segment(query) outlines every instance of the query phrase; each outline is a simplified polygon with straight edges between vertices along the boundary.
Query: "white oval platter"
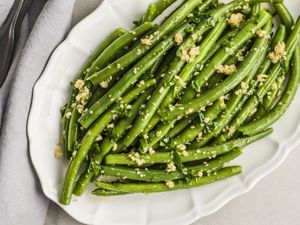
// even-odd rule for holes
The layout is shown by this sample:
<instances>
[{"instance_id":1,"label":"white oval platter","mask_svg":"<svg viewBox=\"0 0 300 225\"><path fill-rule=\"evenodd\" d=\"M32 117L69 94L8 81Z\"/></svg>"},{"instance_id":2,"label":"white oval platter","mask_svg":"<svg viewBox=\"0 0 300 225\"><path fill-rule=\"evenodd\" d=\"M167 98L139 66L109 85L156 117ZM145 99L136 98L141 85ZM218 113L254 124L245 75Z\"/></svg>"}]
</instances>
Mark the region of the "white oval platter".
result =
<instances>
[{"instance_id":1,"label":"white oval platter","mask_svg":"<svg viewBox=\"0 0 300 225\"><path fill-rule=\"evenodd\" d=\"M87 191L82 198L74 198L70 206L63 206L59 204L58 199L65 173L67 161L55 159L53 152L59 140L60 114L59 110L68 97L69 84L92 51L113 30L118 27L131 28L131 21L140 17L145 11L147 6L152 0L105 0L95 11L74 27L64 42L53 53L41 77L35 86L28 126L28 134L30 142L30 150L31 158L41 183L43 191L47 197L58 204L69 214L77 220L83 223L95 225L167 225L171 224L182 225L189 224L204 216L208 215L219 209L232 199L250 190L260 180L279 166L300 141L300 91L286 114L274 127L275 132L271 136L252 145L246 149L244 154L232 163L243 165L244 171L241 175L203 187L187 190L147 195L141 194L113 197L95 197ZM286 3L294 15L299 15L300 1L287 0Z\"/></svg>"}]
</instances>

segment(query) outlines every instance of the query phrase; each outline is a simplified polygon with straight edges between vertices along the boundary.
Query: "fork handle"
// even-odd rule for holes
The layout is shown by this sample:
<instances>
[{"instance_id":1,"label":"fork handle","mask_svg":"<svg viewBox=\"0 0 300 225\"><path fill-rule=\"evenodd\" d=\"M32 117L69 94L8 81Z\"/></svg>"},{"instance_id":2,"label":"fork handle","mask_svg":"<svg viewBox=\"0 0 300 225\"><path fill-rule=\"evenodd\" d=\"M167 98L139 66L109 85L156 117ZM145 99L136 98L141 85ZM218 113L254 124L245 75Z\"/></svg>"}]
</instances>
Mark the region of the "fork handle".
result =
<instances>
[{"instance_id":1,"label":"fork handle","mask_svg":"<svg viewBox=\"0 0 300 225\"><path fill-rule=\"evenodd\" d=\"M18 0L14 2L11 10L4 23L0 30L0 51L2 56L0 59L0 89L5 81L7 77L8 73L14 54L15 49L16 41L19 35L21 24L31 4L31 0Z\"/></svg>"}]
</instances>

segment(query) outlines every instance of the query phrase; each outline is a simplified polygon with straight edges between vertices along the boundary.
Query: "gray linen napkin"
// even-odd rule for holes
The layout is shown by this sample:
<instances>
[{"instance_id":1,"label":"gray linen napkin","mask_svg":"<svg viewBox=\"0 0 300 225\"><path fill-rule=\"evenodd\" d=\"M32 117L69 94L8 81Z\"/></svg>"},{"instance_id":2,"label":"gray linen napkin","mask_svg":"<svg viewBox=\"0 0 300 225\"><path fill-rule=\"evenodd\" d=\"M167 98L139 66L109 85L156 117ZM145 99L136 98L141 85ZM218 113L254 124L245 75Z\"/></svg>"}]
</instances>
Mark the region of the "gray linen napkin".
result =
<instances>
[{"instance_id":1,"label":"gray linen napkin","mask_svg":"<svg viewBox=\"0 0 300 225\"><path fill-rule=\"evenodd\" d=\"M14 64L16 68L12 67L10 73L11 73L6 85L0 92L1 96L5 96L0 105L0 111L3 111L5 104L6 107L0 140L0 223L10 225L40 225L44 223L48 205L48 200L44 197L29 158L27 134L26 131L27 119L31 101L32 91L34 84L41 74L48 59L53 50L61 41L65 36L70 27L73 7L75 0L49 0L46 4L38 18L30 34L23 50L19 52L14 60ZM19 42L19 50L25 41L30 28L30 23L35 20L27 17L23 24L23 31L22 41ZM0 6L1 10L8 8L1 1ZM2 16L8 13L1 13ZM2 103L5 102L7 98L7 104ZM0 19L6 18L1 16Z\"/></svg>"},{"instance_id":2,"label":"gray linen napkin","mask_svg":"<svg viewBox=\"0 0 300 225\"><path fill-rule=\"evenodd\" d=\"M24 47L27 40L28 36L34 25L38 15L41 11L44 5L46 0L33 0L32 6L30 8L25 18L21 27L20 34L16 47L15 55L7 78L4 84L0 90L0 131L2 126L3 118L10 89L19 60ZM13 3L13 0L6 0L0 2L0 26L4 22L7 15ZM1 130L0 133L1 135Z\"/></svg>"}]
</instances>

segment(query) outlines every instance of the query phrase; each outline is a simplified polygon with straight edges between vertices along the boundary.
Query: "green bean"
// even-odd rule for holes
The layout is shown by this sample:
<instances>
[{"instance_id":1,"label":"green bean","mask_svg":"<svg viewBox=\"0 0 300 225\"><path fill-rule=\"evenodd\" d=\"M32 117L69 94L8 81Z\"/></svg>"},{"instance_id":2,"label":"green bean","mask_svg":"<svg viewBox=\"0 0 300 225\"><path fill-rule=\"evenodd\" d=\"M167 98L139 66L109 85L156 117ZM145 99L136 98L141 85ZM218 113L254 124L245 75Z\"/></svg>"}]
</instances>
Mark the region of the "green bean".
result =
<instances>
[{"instance_id":1,"label":"green bean","mask_svg":"<svg viewBox=\"0 0 300 225\"><path fill-rule=\"evenodd\" d=\"M213 26L215 20L216 21L221 20L221 21L217 26L208 36L199 47L201 53L199 53L197 58L191 63L186 66L179 76L182 82L189 81L191 74L197 65L197 62L201 62L204 57L207 61L206 55L210 54L210 49L213 48L212 43L217 40L220 35L221 35L220 31L224 30L226 28L222 28L225 26L224 21L222 21L222 16L226 13L225 12L232 10L239 5L236 3L231 3L226 6L221 8L218 10L213 10L213 11L210 17L200 24L198 26L195 30L193 35L197 36L199 41L204 33ZM160 107L164 107L170 103L181 91L182 87L178 85L174 86L176 87L171 87L165 99ZM188 37L182 45L179 50L178 55L181 55L183 51L187 51L194 45L196 41L194 37ZM144 133L148 133L160 120L160 116L157 114L155 114L148 123L146 128L144 129ZM207 4L212 2L206 1L208 2L203 3L199 9L202 12L207 6ZM183 66L182 62L176 62L179 63ZM168 132L168 129L163 129L167 132ZM167 126L164 127L167 128Z\"/></svg>"},{"instance_id":2,"label":"green bean","mask_svg":"<svg viewBox=\"0 0 300 225\"><path fill-rule=\"evenodd\" d=\"M264 74L268 71L271 65L271 61L265 58L267 47L265 51L257 60L257 62L251 71L248 76L243 82L248 86L250 82L250 88L247 93L238 95L234 94L231 95L227 103L227 109L223 111L220 117L218 117L214 124L216 125L212 131L207 133L203 135L203 137L192 144L191 147L201 147L208 143L213 137L218 137L223 130L231 121L234 117L240 110L255 91L258 84L257 82L251 82L250 81L256 74ZM272 41L272 47L276 41L278 36L280 36L284 39L283 33L279 29ZM232 93L240 93L240 87L237 87ZM260 65L263 59L264 61L260 67ZM270 32L268 30L267 34ZM258 73L257 72L258 68L259 69ZM270 30L270 25L269 28Z\"/></svg>"},{"instance_id":3,"label":"green bean","mask_svg":"<svg viewBox=\"0 0 300 225\"><path fill-rule=\"evenodd\" d=\"M197 36L199 41L204 33L214 25L216 21L220 20L225 14L236 9L237 8L241 7L242 1L236 1L228 4L219 8L220 9L215 9L210 13L210 17L198 25L193 35ZM212 51L217 51L221 47L223 42L218 43L215 48L210 45L214 42L209 43L210 39L215 39L214 37L217 37L219 29L216 29L211 33L210 38L205 39L207 45L201 45L200 49L204 49L203 54L199 54L198 60L196 61L201 61L203 58L203 62L208 60L208 57L203 57L204 53L208 56L210 55L209 50L211 47ZM171 103L176 95L178 95L182 89L178 86L171 89L166 98L160 107L162 108ZM181 54L182 51L186 51L190 49L196 42L192 36L185 40L184 44L180 48L180 52L177 54ZM144 131L144 133L148 133L160 120L160 116L157 114L152 117ZM187 67L187 70L181 74L183 78L188 80L190 77L190 70L198 64L194 63ZM165 134L169 131L173 124L165 125L158 131ZM236 32L231 32L224 37L223 41L225 41L232 36L236 34ZM222 22L218 24L221 28L222 24L223 26ZM212 34L216 32L215 36ZM204 6L200 9L203 10ZM204 5L205 3L201 4Z\"/></svg>"},{"instance_id":4,"label":"green bean","mask_svg":"<svg viewBox=\"0 0 300 225\"><path fill-rule=\"evenodd\" d=\"M233 160L238 157L242 154L242 151L238 148L237 148L225 154L223 154L219 156L214 159L204 162L200 165L192 166L185 167L188 169L188 173L192 174L194 176L200 175L198 174L204 172L207 173L211 173L216 171L220 169L227 163Z\"/></svg>"},{"instance_id":5,"label":"green bean","mask_svg":"<svg viewBox=\"0 0 300 225\"><path fill-rule=\"evenodd\" d=\"M209 34L201 44L199 48L201 51L198 58L192 62L187 64L178 76L183 83L186 83L190 78L192 72L193 72L192 68L196 69L196 71L199 66L194 62L199 61L201 61L203 57L204 58L202 62L200 63L204 65L207 60L221 47L223 42L230 38L231 36L235 34L235 32L230 32L216 44L212 46L210 45L216 41L219 36L218 31L220 31L219 27L223 25L223 22L220 22L218 27L215 27ZM180 92L182 91L183 87L179 85L176 85L170 89L166 97L160 106L160 108L163 108L167 106L174 101L174 98L179 96ZM147 133L154 128L156 124L160 121L161 117L158 113L156 113L149 122L146 128L145 127L144 133ZM162 129L159 129L164 133L168 132L170 128L171 130L172 125L170 123L169 126L165 125Z\"/></svg>"},{"instance_id":6,"label":"green bean","mask_svg":"<svg viewBox=\"0 0 300 225\"><path fill-rule=\"evenodd\" d=\"M197 114L193 114L186 118L182 118L184 119L178 121L176 125L175 123L174 129L173 127L168 133L167 136L168 138L172 138L179 134L182 131L198 116Z\"/></svg>"},{"instance_id":7,"label":"green bean","mask_svg":"<svg viewBox=\"0 0 300 225\"><path fill-rule=\"evenodd\" d=\"M168 132L167 138L170 137L177 135L179 133L190 124L192 120L196 118L197 115L193 115L193 114L185 118L184 118L179 121L178 120L178 124L170 123L166 123L163 125L161 125L165 128L161 129L164 135L165 133ZM206 91L212 88L223 81L225 76L220 74L215 74L207 83L206 88L205 86ZM236 58L233 56L227 60L225 64L227 65L231 64L231 60L232 61ZM160 130L160 126L158 126L157 129L158 129L156 132ZM162 135L163 138L165 136L163 135Z\"/></svg>"},{"instance_id":8,"label":"green bean","mask_svg":"<svg viewBox=\"0 0 300 225\"><path fill-rule=\"evenodd\" d=\"M251 14L250 18L252 19L256 19L258 16L261 9L261 8L260 4L254 4L252 7Z\"/></svg>"},{"instance_id":9,"label":"green bean","mask_svg":"<svg viewBox=\"0 0 300 225\"><path fill-rule=\"evenodd\" d=\"M125 179L136 180L148 182L160 182L168 180L176 180L185 178L186 176L182 171L175 167L174 171L162 170L135 168L120 166L107 166L103 165L101 168L101 175L106 176L110 176L119 177ZM189 173L194 176L197 177L199 173L211 173L223 167L224 164L234 159L243 153L239 150L237 151L232 151L224 155L222 155L214 159L196 166L187 166L186 168Z\"/></svg>"},{"instance_id":10,"label":"green bean","mask_svg":"<svg viewBox=\"0 0 300 225\"><path fill-rule=\"evenodd\" d=\"M294 21L293 17L289 11L284 4L277 4L276 3L275 8L280 18L283 23L287 28L289 32L290 32L294 23Z\"/></svg>"},{"instance_id":11,"label":"green bean","mask_svg":"<svg viewBox=\"0 0 300 225\"><path fill-rule=\"evenodd\" d=\"M222 100L218 101L204 113L204 115L200 114L200 124L198 121L194 123L189 127L185 129L185 130L170 142L168 137L167 136L166 140L171 143L166 144L172 147L172 148L176 148L176 146L182 144L186 144L199 135L203 129L207 128L210 124L205 124L203 120L212 120L216 118L221 111L223 107L225 107ZM151 135L149 139L145 140L147 139L140 140L141 146L142 148L146 150L151 148L157 144L164 137L168 134L169 130L173 127L175 122L173 120L173 122L162 124L154 131L154 135ZM185 127L181 128L184 129L189 124L187 123L186 122ZM189 121L184 121L187 122Z\"/></svg>"},{"instance_id":12,"label":"green bean","mask_svg":"<svg viewBox=\"0 0 300 225\"><path fill-rule=\"evenodd\" d=\"M273 96L265 96L264 100L261 104L257 110L257 111L253 117L249 117L248 120L252 119L256 119L260 117L266 113L266 111L270 110L272 103L276 100L278 93L279 95L278 90L276 90L270 89L272 90L267 93L272 92L271 95ZM272 40L271 46L270 49L273 50L278 43L283 42L284 42L287 35L286 28L286 26L280 24ZM265 66L266 64L266 68L271 66L272 63L270 59L268 58L266 58L264 64ZM279 76L278 81L278 87L280 87L282 85L283 79L282 80ZM267 72L267 68L266 70L261 71L257 74L266 74ZM255 82L254 87L256 90L256 86L258 85L258 82ZM252 109L248 111L252 111L254 109Z\"/></svg>"},{"instance_id":13,"label":"green bean","mask_svg":"<svg viewBox=\"0 0 300 225\"><path fill-rule=\"evenodd\" d=\"M283 42L284 42L287 36L287 27L284 25L280 24L278 27L276 32L272 41L271 47L272 51L278 43Z\"/></svg>"},{"instance_id":14,"label":"green bean","mask_svg":"<svg viewBox=\"0 0 300 225\"><path fill-rule=\"evenodd\" d=\"M174 48L169 51L165 56L161 64L158 68L156 72L158 79L160 79L164 76L161 76L166 73L169 67L173 60L176 56L177 48L174 47Z\"/></svg>"},{"instance_id":15,"label":"green bean","mask_svg":"<svg viewBox=\"0 0 300 225\"><path fill-rule=\"evenodd\" d=\"M73 193L73 194L77 196L81 196L86 189L92 179L94 175L94 172L90 170L89 166L88 165L86 169L84 169L84 170L78 179L74 188Z\"/></svg>"},{"instance_id":16,"label":"green bean","mask_svg":"<svg viewBox=\"0 0 300 225\"><path fill-rule=\"evenodd\" d=\"M272 126L275 122L281 118L281 117L287 110L294 98L296 94L297 89L300 78L299 73L300 75L300 68L299 64L300 58L300 48L299 43L294 54L294 59L293 57L292 64L291 75L288 82L286 89L285 89L283 94L276 106L267 114L259 119L253 122L247 124L239 128L239 131L245 134L251 134L263 129L266 127Z\"/></svg>"},{"instance_id":17,"label":"green bean","mask_svg":"<svg viewBox=\"0 0 300 225\"><path fill-rule=\"evenodd\" d=\"M273 88L269 91L265 97L263 102L262 103L259 107L256 113L254 118L259 118L269 111L270 110L271 110L277 99L279 95L281 95L282 91L282 87L284 80L284 76L280 76L275 83L275 86L279 88ZM277 32L277 39L275 34L272 49L274 49L276 44L282 41L284 41L284 37L286 37L287 27L290 31L290 29L294 23L293 17L291 15L287 9L283 4L275 4L276 11L277 11L279 15L285 15L280 17L282 21L285 25L280 24L278 29Z\"/></svg>"},{"instance_id":18,"label":"green bean","mask_svg":"<svg viewBox=\"0 0 300 225\"><path fill-rule=\"evenodd\" d=\"M140 108L141 105L144 104L144 103L151 92L149 91L148 91L142 95L133 106L130 112L129 113L128 117L124 118L118 122L118 123L112 130L110 134L110 138L111 137L114 139L120 139L122 136L127 127L133 123L135 119L139 112Z\"/></svg>"},{"instance_id":19,"label":"green bean","mask_svg":"<svg viewBox=\"0 0 300 225\"><path fill-rule=\"evenodd\" d=\"M282 67L282 63L279 61L273 66L269 72L269 75L267 79L263 84L263 85L259 87L258 92L257 90L256 95L251 97L244 108L243 109L238 115L233 122L231 126L231 135L225 135L225 137L228 137L233 135L236 129L244 123L248 117L254 114L257 107L260 102L263 102L263 100L269 90L271 89L272 85L279 75L284 71ZM287 42L286 47L286 51L290 53L290 52L294 52L295 44L296 43L298 42L299 38L298 38L300 31L300 19L298 19L295 27L288 39ZM284 61L289 61L287 56L287 59Z\"/></svg>"},{"instance_id":20,"label":"green bean","mask_svg":"<svg viewBox=\"0 0 300 225\"><path fill-rule=\"evenodd\" d=\"M102 167L101 165L101 174L105 176L109 176L120 177L124 179L136 180L140 181L153 182L158 182L168 180L176 180L184 178L185 176L181 171L169 172L163 170L159 170L136 168L117 166L107 166L103 165Z\"/></svg>"},{"instance_id":21,"label":"green bean","mask_svg":"<svg viewBox=\"0 0 300 225\"><path fill-rule=\"evenodd\" d=\"M110 110L97 120L89 129L86 133L81 142L78 151L74 153L74 155L71 159L67 172L63 188L61 195L60 202L63 204L70 204L71 198L75 184L75 180L79 169L86 156L95 140L96 140L98 136L106 127L113 119L118 112L122 107L122 105L126 105L136 98L136 96L144 90L149 88L156 83L154 79L153 79L144 84L137 87L128 93L123 99L122 103L117 103L113 106L111 110Z\"/></svg>"},{"instance_id":22,"label":"green bean","mask_svg":"<svg viewBox=\"0 0 300 225\"><path fill-rule=\"evenodd\" d=\"M78 118L79 118L79 114L76 108L77 107L74 107L72 113L71 117L69 121L68 133L67 144L68 147L67 148L69 152L71 152L75 151L75 147L79 126L77 122Z\"/></svg>"},{"instance_id":23,"label":"green bean","mask_svg":"<svg viewBox=\"0 0 300 225\"><path fill-rule=\"evenodd\" d=\"M170 145L171 147L176 148L177 145L184 144L184 145L188 144L192 141L197 137L203 133L205 129L211 130L210 129L210 127L214 124L213 122L226 106L224 103L224 100L217 100L206 112L199 114L200 120L200 124L198 120L191 124L191 126L186 128L184 131L171 140Z\"/></svg>"},{"instance_id":24,"label":"green bean","mask_svg":"<svg viewBox=\"0 0 300 225\"><path fill-rule=\"evenodd\" d=\"M215 157L219 155L224 154L230 151L235 148L242 148L253 142L265 137L271 133L273 129L270 129L253 136L236 139L220 145L216 146L205 147L196 149L188 149L186 155L179 155L180 159L182 163L188 162L195 161L211 157ZM105 161L106 165L135 165L150 164L163 163L167 163L172 160L174 156L172 152L157 152L153 154L140 154L135 152L128 154L110 154L106 156Z\"/></svg>"},{"instance_id":25,"label":"green bean","mask_svg":"<svg viewBox=\"0 0 300 225\"><path fill-rule=\"evenodd\" d=\"M73 90L73 92L69 101L67 109L65 110L65 116L63 118L62 124L64 125L62 127L63 129L62 133L63 133L63 138L61 142L62 142L62 146L64 146L64 152L65 157L69 154L67 154L68 151L73 151L74 143L75 143L75 130L77 129L73 122L76 122L76 117L78 117L76 109L75 110L71 107L73 103L75 101L75 96L76 96L78 90L72 89ZM85 63L79 72L77 76L77 79L84 79L86 75L88 68L91 66L94 61L112 42L127 32L124 28L119 28L117 29L109 35L109 36L104 40L104 42L99 45L97 48ZM71 117L68 116L66 116L68 112L68 115L71 113ZM71 140L68 139L68 136L71 136ZM72 135L69 135L69 132L71 132L72 133ZM70 123L70 119L72 119L72 123ZM73 130L69 130L69 128L73 129ZM71 118L73 116L74 117L73 119Z\"/></svg>"},{"instance_id":26,"label":"green bean","mask_svg":"<svg viewBox=\"0 0 300 225\"><path fill-rule=\"evenodd\" d=\"M87 106L86 104L86 108L90 108L96 101L97 103L97 100L101 98L110 87L111 86L113 82L110 82L108 87L109 88L105 89L98 87L97 88L93 93L89 100L88 101Z\"/></svg>"},{"instance_id":27,"label":"green bean","mask_svg":"<svg viewBox=\"0 0 300 225\"><path fill-rule=\"evenodd\" d=\"M156 17L157 17L165 10L177 0L157 0L156 2L152 3L149 4L146 14L144 15L142 19L142 23L144 23L150 21L154 21Z\"/></svg>"},{"instance_id":28,"label":"green bean","mask_svg":"<svg viewBox=\"0 0 300 225\"><path fill-rule=\"evenodd\" d=\"M251 120L249 119L255 120L260 118L273 108L274 105L275 107L276 102L281 95L283 90L283 83L285 79L285 77L284 76L280 76L272 85L272 87L271 89L264 98L263 102L259 105L257 111L254 115L253 118L251 117L246 120L245 123L247 123ZM274 89L273 87L274 85Z\"/></svg>"},{"instance_id":29,"label":"green bean","mask_svg":"<svg viewBox=\"0 0 300 225\"><path fill-rule=\"evenodd\" d=\"M80 117L79 122L84 128L88 127L111 105L128 90L132 84L134 84L140 76L144 73L162 56L174 45L174 36L178 33L182 33L182 36L185 36L185 30L190 24L185 23L172 34L167 38L161 42L146 55L129 70L126 73L106 94L91 107L89 111L93 111L93 114L85 113Z\"/></svg>"},{"instance_id":30,"label":"green bean","mask_svg":"<svg viewBox=\"0 0 300 225\"><path fill-rule=\"evenodd\" d=\"M87 79L91 81L94 85L101 82L106 80L109 79L109 76L98 76L98 72L97 71L101 70L112 60L116 53L122 49L136 39L155 26L155 23L150 22L146 22L138 27L129 32L128 32L117 39L101 53L98 57L94 62L88 72L88 77Z\"/></svg>"},{"instance_id":31,"label":"green bean","mask_svg":"<svg viewBox=\"0 0 300 225\"><path fill-rule=\"evenodd\" d=\"M167 74L158 86L152 95L144 111L144 115L140 116L127 136L124 143L128 147L135 139L145 128L155 113L158 108L162 103L164 106L165 96L168 94L171 87L171 82L175 75L179 73L179 76L182 81L185 82L191 79L191 75L195 68L198 63L202 61L202 60L206 55L213 44L218 38L224 30L226 28L226 24L224 20L221 20L216 26L208 36L207 39L202 42L199 49L201 49L197 57L192 61L194 62L188 63L180 73L181 66L182 68L182 63L178 63L179 58L172 63L168 73ZM183 88L183 87L179 85L175 85L175 87L170 91L179 93Z\"/></svg>"},{"instance_id":32,"label":"green bean","mask_svg":"<svg viewBox=\"0 0 300 225\"><path fill-rule=\"evenodd\" d=\"M279 96L280 96L282 92L282 88L285 78L284 76L280 76L272 85L272 87L270 91L269 91L265 97L263 103L262 101L262 106L268 111L272 108L276 101L278 97Z\"/></svg>"},{"instance_id":33,"label":"green bean","mask_svg":"<svg viewBox=\"0 0 300 225\"><path fill-rule=\"evenodd\" d=\"M234 117L241 109L246 103L249 98L253 95L256 89L256 84L251 84L251 81L250 84L251 88L245 94L241 95L232 94L226 104L227 108L222 113L220 117L218 117L214 123L216 125L212 131L207 133L203 135L204 136L189 146L193 148L201 147L208 143L213 137L218 137L225 127L231 122ZM258 58L257 63L253 68L246 79L244 81L247 85L251 79L257 73L258 67L259 69L258 75L259 74L264 73L268 70L271 65L267 62L271 62L269 60L265 60L261 66L259 67L260 63L261 65L261 60L263 60L265 56L265 54L260 54L262 55ZM234 92L239 91L241 87L237 87Z\"/></svg>"},{"instance_id":34,"label":"green bean","mask_svg":"<svg viewBox=\"0 0 300 225\"><path fill-rule=\"evenodd\" d=\"M221 169L210 175L206 175L202 177L191 179L190 181L182 180L172 182L172 186L168 185L167 187L168 183L130 183L126 184L120 183L114 183L96 182L96 185L100 188L118 192L120 191L130 193L146 193L161 192L178 190L183 189L188 189L193 187L197 187L209 184L241 173L242 171L241 166L233 166L231 167L226 167ZM92 193L97 194L97 189Z\"/></svg>"},{"instance_id":35,"label":"green bean","mask_svg":"<svg viewBox=\"0 0 300 225\"><path fill-rule=\"evenodd\" d=\"M143 143L142 148L146 150L151 148L157 144L162 138L166 136L171 129L174 128L176 122L175 120L173 121L164 123L158 126L154 132L151 133L158 134L160 135L156 135L152 136L151 140L146 140L148 141L142 140L139 142ZM186 123L185 126L188 126L188 123ZM160 116L156 116L159 118L160 120ZM185 124L181 124L182 126ZM226 63L228 61L227 59ZM154 122L153 119L152 122ZM185 122L187 122L186 120Z\"/></svg>"},{"instance_id":36,"label":"green bean","mask_svg":"<svg viewBox=\"0 0 300 225\"><path fill-rule=\"evenodd\" d=\"M206 57L210 50L221 35L222 33L225 29L227 25L225 21L226 20L221 20L207 36L202 42L199 46L200 51L196 58L185 66L178 76L180 78L180 83L177 82L173 88L171 89L166 98L162 104L162 107L168 106L174 99L174 97L179 95L179 94L184 88L185 87L180 84L182 81L183 83L187 83L191 80L192 76L192 74L196 68L198 64L202 62L205 57Z\"/></svg>"},{"instance_id":37,"label":"green bean","mask_svg":"<svg viewBox=\"0 0 300 225\"><path fill-rule=\"evenodd\" d=\"M63 150L63 154L65 159L68 159L70 156L68 149L68 135L69 119L67 117L68 114L66 113L71 113L69 109L70 109L70 102L68 102L68 104L65 110L64 115L63 115L61 124L62 128L61 132L60 145L62 146Z\"/></svg>"},{"instance_id":38,"label":"green bean","mask_svg":"<svg viewBox=\"0 0 300 225\"><path fill-rule=\"evenodd\" d=\"M93 190L93 194L95 195L102 196L114 196L125 195L129 193L116 191L107 190L99 188L95 190Z\"/></svg>"},{"instance_id":39,"label":"green bean","mask_svg":"<svg viewBox=\"0 0 300 225\"><path fill-rule=\"evenodd\" d=\"M218 8L211 10L208 14L208 18L206 19L202 22L196 27L194 32L193 35L198 37L196 41L198 42L201 41L203 34L211 28L215 26L215 25L220 19L224 17L229 13L237 9L243 8L245 4L244 0L236 0ZM180 47L181 51L188 51L195 43L195 39L192 35L185 40L185 44ZM204 6L201 10L203 10ZM205 3L201 4L204 5Z\"/></svg>"},{"instance_id":40,"label":"green bean","mask_svg":"<svg viewBox=\"0 0 300 225\"><path fill-rule=\"evenodd\" d=\"M134 48L134 49L115 61L105 68L98 72L98 77L108 77L113 76L124 68L128 67L130 65L135 62L149 51L153 47L158 43L175 28L180 24L181 24L188 14L192 12L203 0L188 0L178 9L160 26L157 29L154 33L147 38L147 44L140 43L139 45Z\"/></svg>"},{"instance_id":41,"label":"green bean","mask_svg":"<svg viewBox=\"0 0 300 225\"><path fill-rule=\"evenodd\" d=\"M90 162L90 164L83 172L76 183L73 193L78 196L82 195L84 191L94 176L98 176L100 169L100 165L103 159L112 149L116 143L115 141L119 139L122 134L124 133L128 126L132 123L139 111L139 107L144 103L149 94L151 89L149 89L137 99L130 110L130 116L121 119L117 123L110 134L114 138L105 137L101 142L101 152L93 157Z\"/></svg>"},{"instance_id":42,"label":"green bean","mask_svg":"<svg viewBox=\"0 0 300 225\"><path fill-rule=\"evenodd\" d=\"M292 16L284 4L280 3L276 4L274 4L274 6L276 10L279 15L282 22L289 30L289 32L294 24L294 20Z\"/></svg>"},{"instance_id":43,"label":"green bean","mask_svg":"<svg viewBox=\"0 0 300 225\"><path fill-rule=\"evenodd\" d=\"M234 29L225 34L224 35L224 36L217 41L210 50L210 51L207 56L206 56L201 64L204 65L223 47L223 45L226 45L226 43L230 42L230 41L233 37L237 35L237 33L241 30L237 28L235 29Z\"/></svg>"},{"instance_id":44,"label":"green bean","mask_svg":"<svg viewBox=\"0 0 300 225\"><path fill-rule=\"evenodd\" d=\"M260 101L263 104L264 97L271 88L274 82L274 78L275 80L281 72L281 68L279 62L277 65L273 66L269 72L269 76L266 81L263 85L259 87L255 94L248 101L243 108L237 115L230 125L227 131L224 133L222 135L218 140L218 142L223 141L223 142L231 138L235 133L240 126L248 119L253 116ZM283 26L279 27L274 38L272 42L271 49L273 49L276 45L278 43L285 40L286 34L286 30L284 26L282 27ZM253 86L254 89L258 86L259 82L257 81L256 80ZM266 59L266 61L271 61L268 59ZM258 76L260 76L259 73Z\"/></svg>"},{"instance_id":45,"label":"green bean","mask_svg":"<svg viewBox=\"0 0 300 225\"><path fill-rule=\"evenodd\" d=\"M249 3L250 4L265 3L281 3L284 1L282 0L249 0L248 4Z\"/></svg>"},{"instance_id":46,"label":"green bean","mask_svg":"<svg viewBox=\"0 0 300 225\"><path fill-rule=\"evenodd\" d=\"M175 125L175 122L177 121L170 121L172 122L164 123L160 124L155 130L155 131L150 132L150 134L153 134L149 140L141 139L140 141L141 145L139 149L140 149L141 152L150 150L151 149L165 137L168 133Z\"/></svg>"},{"instance_id":47,"label":"green bean","mask_svg":"<svg viewBox=\"0 0 300 225\"><path fill-rule=\"evenodd\" d=\"M202 88L201 93L204 93L213 88L221 83L225 80L227 76L223 74L218 73L216 72L206 83ZM238 65L239 63L239 61L237 59L237 55L233 55L235 56L231 56L225 61L224 65Z\"/></svg>"},{"instance_id":48,"label":"green bean","mask_svg":"<svg viewBox=\"0 0 300 225\"><path fill-rule=\"evenodd\" d=\"M99 46L93 53L86 62L82 68L79 73L79 79L84 79L88 69L92 66L93 63L104 50L108 47L117 39L126 33L128 31L123 28L118 28L110 34Z\"/></svg>"},{"instance_id":49,"label":"green bean","mask_svg":"<svg viewBox=\"0 0 300 225\"><path fill-rule=\"evenodd\" d=\"M124 143L126 147L130 146L132 143L136 138L144 129L147 125L150 120L155 113L158 108L166 95L167 94L170 87L170 83L175 75L178 74L181 68L181 64L175 59L170 66L170 69L169 69L167 74L161 80L159 84L154 91L151 96L147 103L146 107L142 112L140 116L137 119L133 126L129 131L124 140Z\"/></svg>"},{"instance_id":50,"label":"green bean","mask_svg":"<svg viewBox=\"0 0 300 225\"><path fill-rule=\"evenodd\" d=\"M200 73L194 79L187 89L182 97L181 102L187 102L194 98L204 85L209 79L216 71L216 67L224 63L231 55L235 55L238 50L243 45L253 37L257 30L264 26L271 16L265 11L261 11L259 18L255 21L248 21L238 34L220 50L216 54Z\"/></svg>"},{"instance_id":51,"label":"green bean","mask_svg":"<svg viewBox=\"0 0 300 225\"><path fill-rule=\"evenodd\" d=\"M207 91L206 93L199 97L194 99L187 103L176 106L172 112L168 112L167 110L163 110L159 111L160 115L167 121L173 120L177 118L181 118L185 115L188 115L196 112L200 110L201 108L206 106L217 99L226 94L236 87L240 83L241 83L255 64L256 60L266 47L268 42L267 38L258 38L254 44L250 52L245 59L241 64L236 72L232 74L226 79L222 83L212 90ZM267 12L266 17L267 23L271 17Z\"/></svg>"}]
</instances>

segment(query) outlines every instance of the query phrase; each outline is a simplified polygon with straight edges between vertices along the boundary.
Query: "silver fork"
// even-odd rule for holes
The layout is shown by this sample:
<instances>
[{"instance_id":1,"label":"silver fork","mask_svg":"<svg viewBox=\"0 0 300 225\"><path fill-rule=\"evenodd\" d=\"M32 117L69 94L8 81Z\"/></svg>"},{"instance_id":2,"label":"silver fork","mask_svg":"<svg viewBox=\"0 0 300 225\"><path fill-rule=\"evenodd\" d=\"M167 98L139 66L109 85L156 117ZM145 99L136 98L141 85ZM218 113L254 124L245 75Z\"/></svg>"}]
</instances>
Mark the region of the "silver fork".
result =
<instances>
[{"instance_id":1,"label":"silver fork","mask_svg":"<svg viewBox=\"0 0 300 225\"><path fill-rule=\"evenodd\" d=\"M0 89L7 78L8 73L14 54L16 42L19 36L21 24L33 0L15 0L15 1L3 25L0 29L0 52L1 56L0 61Z\"/></svg>"}]
</instances>

